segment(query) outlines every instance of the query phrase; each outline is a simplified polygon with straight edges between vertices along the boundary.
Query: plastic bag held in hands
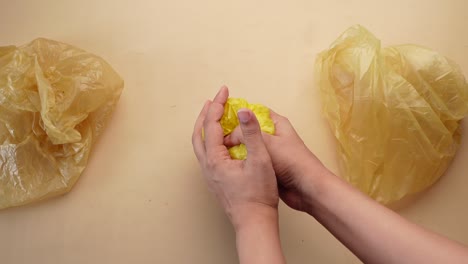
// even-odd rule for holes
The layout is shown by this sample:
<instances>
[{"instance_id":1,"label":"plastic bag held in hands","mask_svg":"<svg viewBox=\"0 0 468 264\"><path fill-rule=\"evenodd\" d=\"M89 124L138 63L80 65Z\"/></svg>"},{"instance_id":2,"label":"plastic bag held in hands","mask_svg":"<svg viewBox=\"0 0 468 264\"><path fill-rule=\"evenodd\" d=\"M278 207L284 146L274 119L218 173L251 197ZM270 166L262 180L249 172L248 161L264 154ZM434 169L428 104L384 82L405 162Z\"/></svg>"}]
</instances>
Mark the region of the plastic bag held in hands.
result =
<instances>
[{"instance_id":1,"label":"plastic bag held in hands","mask_svg":"<svg viewBox=\"0 0 468 264\"><path fill-rule=\"evenodd\" d=\"M62 194L70 190L86 166L91 147L102 130L120 96L123 86L123 79L101 58L69 45L46 39L37 39L22 47L9 46L0 47L0 208L16 206Z\"/></svg>"},{"instance_id":2,"label":"plastic bag held in hands","mask_svg":"<svg viewBox=\"0 0 468 264\"><path fill-rule=\"evenodd\" d=\"M459 146L460 138L459 122L468 112L468 86L458 66L448 59L432 50L414 45L403 45L381 48L380 41L364 28L356 26L349 29L325 51L318 56L316 67L320 87L324 113L338 142L338 150L345 179L379 202L386 203L398 200L409 194L421 191L435 182L445 171L454 157Z\"/></svg>"},{"instance_id":3,"label":"plastic bag held in hands","mask_svg":"<svg viewBox=\"0 0 468 264\"><path fill-rule=\"evenodd\" d=\"M238 111L243 108L247 108L251 110L256 116L262 131L269 134L275 134L275 126L273 121L270 116L270 112L269 108L260 104L249 104L246 100L239 98L228 98L224 109L224 113L220 121L225 136L231 134L238 125L239 127L239 121L237 115ZM242 160L246 159L247 155L247 150L245 144L240 144L240 145L229 148L230 156L234 159Z\"/></svg>"}]
</instances>

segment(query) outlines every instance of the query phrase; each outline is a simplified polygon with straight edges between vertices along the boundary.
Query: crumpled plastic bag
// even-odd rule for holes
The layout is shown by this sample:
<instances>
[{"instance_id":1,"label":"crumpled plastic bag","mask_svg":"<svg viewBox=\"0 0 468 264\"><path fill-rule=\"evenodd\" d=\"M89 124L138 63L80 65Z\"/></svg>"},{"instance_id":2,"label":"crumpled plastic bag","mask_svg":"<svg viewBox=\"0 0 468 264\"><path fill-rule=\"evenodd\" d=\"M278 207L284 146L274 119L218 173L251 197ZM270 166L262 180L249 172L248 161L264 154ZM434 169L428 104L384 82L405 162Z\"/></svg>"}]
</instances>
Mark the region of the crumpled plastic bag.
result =
<instances>
[{"instance_id":1,"label":"crumpled plastic bag","mask_svg":"<svg viewBox=\"0 0 468 264\"><path fill-rule=\"evenodd\" d=\"M70 190L86 166L91 148L97 137L101 132L120 96L123 86L123 79L101 58L69 45L46 39L37 39L22 47L11 46L0 47L0 199L0 209L29 203L65 193Z\"/></svg>"},{"instance_id":2,"label":"crumpled plastic bag","mask_svg":"<svg viewBox=\"0 0 468 264\"><path fill-rule=\"evenodd\" d=\"M318 76L324 113L338 142L338 151L344 178L369 196L384 204L399 200L407 195L421 191L433 184L445 172L455 155L460 143L460 121L468 112L468 86L462 73L457 65L435 51L416 45L401 45L381 48L379 40L361 26L354 26L349 29L332 44L330 48L319 55L316 62L316 75Z\"/></svg>"},{"instance_id":3,"label":"crumpled plastic bag","mask_svg":"<svg viewBox=\"0 0 468 264\"><path fill-rule=\"evenodd\" d=\"M275 134L275 128L274 123L270 116L270 112L269 108L264 106L260 104L249 104L246 100L238 98L228 98L228 99L225 105L224 113L220 121L225 136L231 134L236 127L239 126L239 121L237 115L238 110L245 108L252 110L256 117L260 125L261 130L266 133L271 134ZM229 153L233 159L244 160L247 156L247 150L245 144L240 144L240 145L229 148Z\"/></svg>"}]
</instances>

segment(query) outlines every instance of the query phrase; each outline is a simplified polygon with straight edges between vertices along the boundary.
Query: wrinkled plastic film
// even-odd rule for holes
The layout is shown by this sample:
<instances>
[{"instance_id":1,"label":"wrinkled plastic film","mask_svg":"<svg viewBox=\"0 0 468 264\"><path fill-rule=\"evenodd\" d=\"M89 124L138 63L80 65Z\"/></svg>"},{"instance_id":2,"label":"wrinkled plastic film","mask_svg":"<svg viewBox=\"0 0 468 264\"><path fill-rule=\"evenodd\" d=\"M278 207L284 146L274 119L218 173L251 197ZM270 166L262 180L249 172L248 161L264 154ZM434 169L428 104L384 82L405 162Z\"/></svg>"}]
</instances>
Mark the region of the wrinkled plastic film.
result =
<instances>
[{"instance_id":1,"label":"wrinkled plastic film","mask_svg":"<svg viewBox=\"0 0 468 264\"><path fill-rule=\"evenodd\" d=\"M123 80L102 58L66 44L46 39L37 39L22 47L9 46L0 48L0 164L0 209L24 204L62 194L69 191L77 180L86 166L90 150L97 137L101 132L119 98L123 87Z\"/></svg>"},{"instance_id":2,"label":"wrinkled plastic film","mask_svg":"<svg viewBox=\"0 0 468 264\"><path fill-rule=\"evenodd\" d=\"M245 108L252 110L259 122L261 130L266 133L271 134L275 134L275 127L273 122L270 116L270 112L269 108L259 104L249 104L246 100L238 98L228 98L224 109L224 113L220 121L225 136L230 134L239 125L239 121L237 115L238 110ZM246 159L247 155L247 151L244 144L240 144L240 145L229 148L229 152L232 158L241 160Z\"/></svg>"},{"instance_id":3,"label":"wrinkled plastic film","mask_svg":"<svg viewBox=\"0 0 468 264\"><path fill-rule=\"evenodd\" d=\"M362 27L356 26L349 29L333 43L329 50L323 52L317 57L316 67L324 113L338 142L338 152L344 178L365 193L380 202L387 203L399 200L407 195L421 191L433 184L447 169L456 153L460 142L460 133L459 122L468 112L468 86L462 72L456 64L435 51L416 45L400 45L381 49L379 40Z\"/></svg>"}]
</instances>

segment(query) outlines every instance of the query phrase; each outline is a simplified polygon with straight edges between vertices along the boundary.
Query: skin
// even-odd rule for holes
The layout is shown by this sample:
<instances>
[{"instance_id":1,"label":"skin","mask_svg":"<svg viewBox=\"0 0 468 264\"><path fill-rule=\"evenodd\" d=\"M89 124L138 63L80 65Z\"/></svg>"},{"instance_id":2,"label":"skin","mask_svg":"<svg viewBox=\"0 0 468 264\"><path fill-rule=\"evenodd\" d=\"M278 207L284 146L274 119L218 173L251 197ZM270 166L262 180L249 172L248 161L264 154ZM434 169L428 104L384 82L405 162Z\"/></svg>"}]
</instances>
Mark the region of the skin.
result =
<instances>
[{"instance_id":1,"label":"skin","mask_svg":"<svg viewBox=\"0 0 468 264\"><path fill-rule=\"evenodd\" d=\"M196 122L192 140L195 153L199 161L210 190L214 193L233 225L236 232L236 242L240 263L285 263L279 238L278 217L278 209L279 197L276 179L271 160L267 150L255 115L250 110L242 109L238 114L241 125L241 132L249 155L246 160L232 160L224 143L223 131L219 122L224 112L224 105L228 97L228 90L224 86L212 101L206 102ZM205 141L202 136L202 129L205 135Z\"/></svg>"},{"instance_id":2,"label":"skin","mask_svg":"<svg viewBox=\"0 0 468 264\"><path fill-rule=\"evenodd\" d=\"M225 103L228 97L228 90L223 86L214 99L205 104L196 122L192 140L195 152L211 191L215 194L234 227L236 234L236 242L240 263L286 263L281 248L278 229L278 202L280 197L290 208L308 213L317 220L359 258L366 263L468 263L468 248L463 245L432 232L408 221L396 213L372 200L329 171L306 146L294 129L288 119L271 111L271 117L275 123L276 131L275 135L262 134L254 114L250 110L241 109L238 114L241 125L232 133L224 138L219 121L223 115ZM246 161L232 160L226 148L243 143L247 146L248 155ZM202 128L205 132L205 141L202 137Z\"/></svg>"}]
</instances>

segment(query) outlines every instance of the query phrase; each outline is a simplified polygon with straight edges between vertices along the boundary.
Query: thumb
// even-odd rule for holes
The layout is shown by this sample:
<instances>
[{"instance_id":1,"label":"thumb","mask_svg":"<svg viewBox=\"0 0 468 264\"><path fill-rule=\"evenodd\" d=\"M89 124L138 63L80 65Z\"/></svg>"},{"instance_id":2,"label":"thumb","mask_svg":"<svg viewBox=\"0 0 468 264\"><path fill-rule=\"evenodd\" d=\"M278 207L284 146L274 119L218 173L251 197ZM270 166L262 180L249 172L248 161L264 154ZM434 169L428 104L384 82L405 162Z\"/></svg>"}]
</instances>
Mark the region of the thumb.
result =
<instances>
[{"instance_id":1,"label":"thumb","mask_svg":"<svg viewBox=\"0 0 468 264\"><path fill-rule=\"evenodd\" d=\"M254 158L258 157L269 156L264 143L262 134L259 123L255 115L251 110L243 108L239 110L237 114L238 116L243 137L243 142L246 146L249 160L249 156Z\"/></svg>"}]
</instances>

